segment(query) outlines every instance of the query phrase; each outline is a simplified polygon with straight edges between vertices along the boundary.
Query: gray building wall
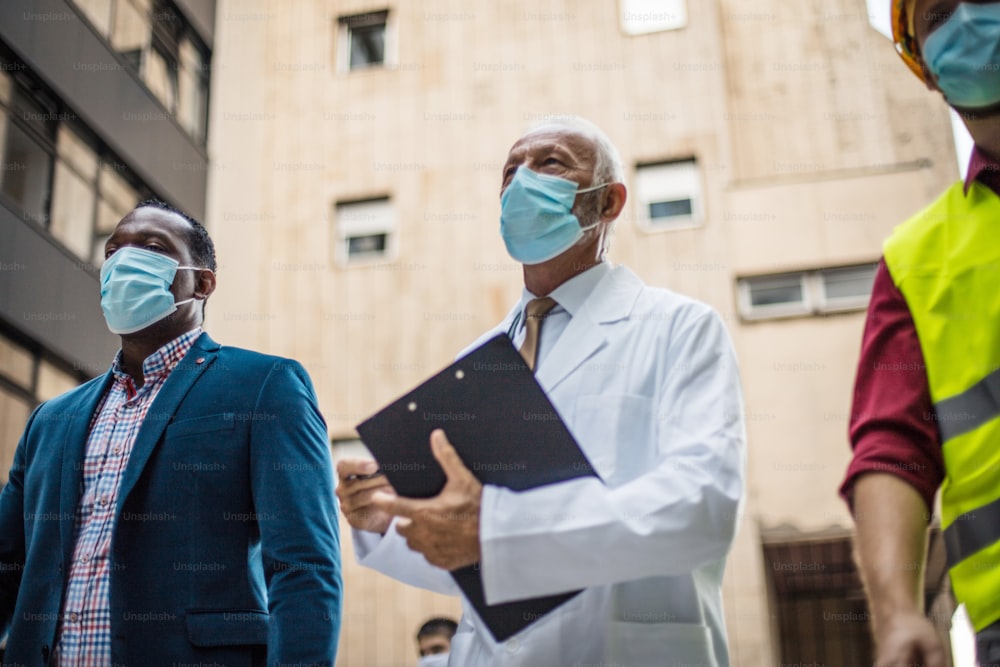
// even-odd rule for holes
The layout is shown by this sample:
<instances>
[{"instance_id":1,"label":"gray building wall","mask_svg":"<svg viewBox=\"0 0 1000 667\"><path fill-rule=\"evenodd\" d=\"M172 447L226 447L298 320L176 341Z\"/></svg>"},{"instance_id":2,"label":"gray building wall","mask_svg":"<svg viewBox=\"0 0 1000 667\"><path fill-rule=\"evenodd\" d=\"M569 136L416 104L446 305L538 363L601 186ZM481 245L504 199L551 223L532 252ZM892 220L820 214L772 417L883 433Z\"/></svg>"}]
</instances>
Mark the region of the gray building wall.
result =
<instances>
[{"instance_id":1,"label":"gray building wall","mask_svg":"<svg viewBox=\"0 0 1000 667\"><path fill-rule=\"evenodd\" d=\"M200 219L204 219L208 162L205 146L201 146L172 118L99 34L92 29L71 3L64 0L3 0L0 4L0 39L40 78L156 193ZM0 205L0 315L0 320L55 354L88 376L105 370L119 342L107 330L100 310L98 272L62 248L48 233ZM215 0L180 0L176 5L209 47L213 40Z\"/></svg>"}]
</instances>

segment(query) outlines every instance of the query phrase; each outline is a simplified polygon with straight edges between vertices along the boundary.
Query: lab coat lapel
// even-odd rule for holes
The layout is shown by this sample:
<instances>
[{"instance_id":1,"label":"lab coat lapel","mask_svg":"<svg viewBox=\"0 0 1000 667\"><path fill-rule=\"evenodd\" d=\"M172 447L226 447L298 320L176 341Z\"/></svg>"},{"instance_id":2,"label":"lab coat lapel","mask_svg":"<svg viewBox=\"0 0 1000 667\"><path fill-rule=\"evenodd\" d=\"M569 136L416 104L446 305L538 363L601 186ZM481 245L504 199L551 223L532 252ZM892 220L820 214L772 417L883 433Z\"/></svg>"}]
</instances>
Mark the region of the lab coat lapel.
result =
<instances>
[{"instance_id":1,"label":"lab coat lapel","mask_svg":"<svg viewBox=\"0 0 1000 667\"><path fill-rule=\"evenodd\" d=\"M136 439L123 477L116 510L116 520L120 520L125 501L138 479L167 426L173 421L178 406L197 380L214 361L217 356L219 347L208 335L203 333L195 342L185 356L172 371L150 407Z\"/></svg>"},{"instance_id":2,"label":"lab coat lapel","mask_svg":"<svg viewBox=\"0 0 1000 667\"><path fill-rule=\"evenodd\" d=\"M72 413L59 437L52 440L63 444L60 492L60 540L64 566L71 562L74 539L75 517L82 490L83 465L90 428L90 423L98 404L113 381L113 375L110 369L100 382L93 382L78 399L78 409Z\"/></svg>"},{"instance_id":3,"label":"lab coat lapel","mask_svg":"<svg viewBox=\"0 0 1000 667\"><path fill-rule=\"evenodd\" d=\"M636 276L625 267L617 267L600 281L579 311L573 315L569 323L539 368L536 377L543 389L549 393L573 371L608 343L609 332L602 325L628 318L643 285Z\"/></svg>"}]
</instances>

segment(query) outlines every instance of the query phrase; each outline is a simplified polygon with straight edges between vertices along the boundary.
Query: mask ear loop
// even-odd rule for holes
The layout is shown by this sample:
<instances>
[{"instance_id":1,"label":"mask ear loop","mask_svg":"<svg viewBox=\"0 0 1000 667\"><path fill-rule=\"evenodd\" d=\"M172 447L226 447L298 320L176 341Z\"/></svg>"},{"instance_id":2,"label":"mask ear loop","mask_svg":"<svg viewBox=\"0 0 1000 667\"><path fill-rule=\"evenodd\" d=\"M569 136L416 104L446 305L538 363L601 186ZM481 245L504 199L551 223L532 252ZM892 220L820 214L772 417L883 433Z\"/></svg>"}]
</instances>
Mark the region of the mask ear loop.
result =
<instances>
[{"instance_id":1,"label":"mask ear loop","mask_svg":"<svg viewBox=\"0 0 1000 667\"><path fill-rule=\"evenodd\" d=\"M610 182L602 184L583 189L577 189L576 194L580 194L585 193L605 187L611 184Z\"/></svg>"},{"instance_id":2,"label":"mask ear loop","mask_svg":"<svg viewBox=\"0 0 1000 667\"><path fill-rule=\"evenodd\" d=\"M205 270L215 272L210 269L204 267L182 266L178 266L176 270L191 270L200 271ZM195 296L181 301L175 302L175 307L182 305L198 300L206 300L204 299L199 299Z\"/></svg>"},{"instance_id":3,"label":"mask ear loop","mask_svg":"<svg viewBox=\"0 0 1000 667\"><path fill-rule=\"evenodd\" d=\"M593 191L607 186L613 184L609 182L609 183L600 184L598 185L583 189L578 189L576 193L577 195ZM585 227L581 226L581 230L584 232L588 231L597 227L601 222L599 219L598 221L589 225Z\"/></svg>"}]
</instances>

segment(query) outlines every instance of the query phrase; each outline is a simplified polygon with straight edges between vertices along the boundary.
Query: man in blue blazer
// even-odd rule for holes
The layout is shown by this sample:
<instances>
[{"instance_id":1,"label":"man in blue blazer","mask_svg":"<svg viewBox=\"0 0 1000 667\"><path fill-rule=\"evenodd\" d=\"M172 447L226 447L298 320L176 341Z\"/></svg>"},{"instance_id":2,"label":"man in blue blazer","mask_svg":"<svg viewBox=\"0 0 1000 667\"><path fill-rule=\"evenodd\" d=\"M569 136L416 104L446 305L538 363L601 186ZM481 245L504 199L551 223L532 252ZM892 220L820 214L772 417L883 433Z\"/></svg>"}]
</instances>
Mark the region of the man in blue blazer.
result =
<instances>
[{"instance_id":1,"label":"man in blue blazer","mask_svg":"<svg viewBox=\"0 0 1000 667\"><path fill-rule=\"evenodd\" d=\"M201 224L163 203L143 202L120 222L107 242L101 277L102 307L110 329L121 336L122 347L108 373L39 406L29 419L0 499L0 625L10 625L4 664L115 665L142 666L187 664L246 665L334 665L342 596L337 514L326 431L308 375L298 362L219 345L201 330L205 302L215 289L215 255L211 241Z\"/></svg>"}]
</instances>

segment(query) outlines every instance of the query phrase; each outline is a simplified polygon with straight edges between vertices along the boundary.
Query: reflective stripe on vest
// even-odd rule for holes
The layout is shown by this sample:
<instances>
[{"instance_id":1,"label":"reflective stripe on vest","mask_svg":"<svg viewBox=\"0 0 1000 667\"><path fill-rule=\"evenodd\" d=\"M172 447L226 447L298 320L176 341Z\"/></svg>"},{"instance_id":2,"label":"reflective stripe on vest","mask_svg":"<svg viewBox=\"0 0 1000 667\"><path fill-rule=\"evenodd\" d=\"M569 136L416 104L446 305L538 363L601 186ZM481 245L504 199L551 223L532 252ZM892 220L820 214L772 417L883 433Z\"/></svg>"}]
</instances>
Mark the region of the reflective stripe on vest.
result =
<instances>
[{"instance_id":1,"label":"reflective stripe on vest","mask_svg":"<svg viewBox=\"0 0 1000 667\"><path fill-rule=\"evenodd\" d=\"M929 207L896 229L885 245L884 254L890 274L906 300L916 328L924 358L935 414L925 416L938 422L946 473L942 489L942 521L953 589L958 600L965 603L977 631L1000 619L1000 198L985 186L974 182L965 196L962 183L956 183Z\"/></svg>"}]
</instances>

